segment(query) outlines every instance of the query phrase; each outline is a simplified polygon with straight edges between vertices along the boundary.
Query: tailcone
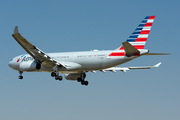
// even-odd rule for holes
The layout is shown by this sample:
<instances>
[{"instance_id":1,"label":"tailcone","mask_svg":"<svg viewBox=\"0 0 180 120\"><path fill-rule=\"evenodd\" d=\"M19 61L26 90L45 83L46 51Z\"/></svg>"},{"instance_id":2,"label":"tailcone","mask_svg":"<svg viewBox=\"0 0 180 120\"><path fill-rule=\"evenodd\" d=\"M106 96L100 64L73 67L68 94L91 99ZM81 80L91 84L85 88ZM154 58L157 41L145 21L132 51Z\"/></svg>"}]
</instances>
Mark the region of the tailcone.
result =
<instances>
[{"instance_id":1,"label":"tailcone","mask_svg":"<svg viewBox=\"0 0 180 120\"><path fill-rule=\"evenodd\" d=\"M145 49L141 50L140 51L140 55L143 55L149 53L149 50Z\"/></svg>"}]
</instances>

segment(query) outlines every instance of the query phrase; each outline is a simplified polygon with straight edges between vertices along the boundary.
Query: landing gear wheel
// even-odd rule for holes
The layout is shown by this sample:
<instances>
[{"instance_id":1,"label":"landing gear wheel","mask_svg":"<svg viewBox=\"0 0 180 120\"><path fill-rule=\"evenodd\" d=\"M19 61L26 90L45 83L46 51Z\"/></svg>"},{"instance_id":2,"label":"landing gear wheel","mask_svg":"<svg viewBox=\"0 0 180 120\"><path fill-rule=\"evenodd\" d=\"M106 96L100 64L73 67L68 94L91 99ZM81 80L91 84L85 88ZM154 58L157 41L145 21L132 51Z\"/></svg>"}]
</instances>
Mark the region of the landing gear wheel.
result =
<instances>
[{"instance_id":1,"label":"landing gear wheel","mask_svg":"<svg viewBox=\"0 0 180 120\"><path fill-rule=\"evenodd\" d=\"M84 81L84 85L86 86L90 83L88 81Z\"/></svg>"},{"instance_id":2,"label":"landing gear wheel","mask_svg":"<svg viewBox=\"0 0 180 120\"><path fill-rule=\"evenodd\" d=\"M82 80L81 83L83 85L85 85L85 81Z\"/></svg>"},{"instance_id":3,"label":"landing gear wheel","mask_svg":"<svg viewBox=\"0 0 180 120\"><path fill-rule=\"evenodd\" d=\"M54 73L53 71L51 74L52 77L55 77L56 75L55 71Z\"/></svg>"},{"instance_id":4,"label":"landing gear wheel","mask_svg":"<svg viewBox=\"0 0 180 120\"><path fill-rule=\"evenodd\" d=\"M23 79L22 73L24 72L20 71L19 70L19 74L20 74L18 78L21 79Z\"/></svg>"},{"instance_id":5,"label":"landing gear wheel","mask_svg":"<svg viewBox=\"0 0 180 120\"><path fill-rule=\"evenodd\" d=\"M83 81L82 80L82 78L78 77L77 80L79 82Z\"/></svg>"},{"instance_id":6,"label":"landing gear wheel","mask_svg":"<svg viewBox=\"0 0 180 120\"><path fill-rule=\"evenodd\" d=\"M59 76L55 76L55 79L58 80L59 80Z\"/></svg>"},{"instance_id":7,"label":"landing gear wheel","mask_svg":"<svg viewBox=\"0 0 180 120\"><path fill-rule=\"evenodd\" d=\"M23 79L23 76L20 76L17 78L22 79Z\"/></svg>"},{"instance_id":8,"label":"landing gear wheel","mask_svg":"<svg viewBox=\"0 0 180 120\"><path fill-rule=\"evenodd\" d=\"M59 81L62 81L63 77L61 76L58 77Z\"/></svg>"}]
</instances>

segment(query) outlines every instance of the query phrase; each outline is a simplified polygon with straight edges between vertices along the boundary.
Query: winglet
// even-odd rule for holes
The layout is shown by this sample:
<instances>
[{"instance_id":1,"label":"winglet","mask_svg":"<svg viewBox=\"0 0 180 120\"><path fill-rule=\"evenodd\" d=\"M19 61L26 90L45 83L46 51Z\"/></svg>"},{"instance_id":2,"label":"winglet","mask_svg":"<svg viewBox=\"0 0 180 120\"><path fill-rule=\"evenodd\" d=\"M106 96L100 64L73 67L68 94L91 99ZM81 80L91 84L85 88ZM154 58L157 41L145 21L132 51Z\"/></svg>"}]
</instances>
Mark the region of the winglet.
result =
<instances>
[{"instance_id":1,"label":"winglet","mask_svg":"<svg viewBox=\"0 0 180 120\"><path fill-rule=\"evenodd\" d=\"M14 34L19 33L18 30L18 26L15 26L14 33Z\"/></svg>"},{"instance_id":2,"label":"winglet","mask_svg":"<svg viewBox=\"0 0 180 120\"><path fill-rule=\"evenodd\" d=\"M153 67L159 67L161 63L161 62L157 64Z\"/></svg>"}]
</instances>

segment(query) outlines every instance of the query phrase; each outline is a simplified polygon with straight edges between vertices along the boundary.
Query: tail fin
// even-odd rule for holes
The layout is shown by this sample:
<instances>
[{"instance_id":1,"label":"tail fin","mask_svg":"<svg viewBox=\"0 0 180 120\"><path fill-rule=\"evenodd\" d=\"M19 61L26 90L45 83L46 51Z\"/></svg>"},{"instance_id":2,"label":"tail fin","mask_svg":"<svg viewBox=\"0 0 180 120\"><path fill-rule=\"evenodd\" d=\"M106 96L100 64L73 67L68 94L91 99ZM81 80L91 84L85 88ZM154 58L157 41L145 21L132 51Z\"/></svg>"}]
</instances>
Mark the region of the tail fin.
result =
<instances>
[{"instance_id":1,"label":"tail fin","mask_svg":"<svg viewBox=\"0 0 180 120\"><path fill-rule=\"evenodd\" d=\"M130 36L127 40L127 42L128 42L137 49L144 49L145 44L151 29L155 16L146 16L143 20L135 30ZM123 46L122 46L117 49L119 50L124 50Z\"/></svg>"}]
</instances>

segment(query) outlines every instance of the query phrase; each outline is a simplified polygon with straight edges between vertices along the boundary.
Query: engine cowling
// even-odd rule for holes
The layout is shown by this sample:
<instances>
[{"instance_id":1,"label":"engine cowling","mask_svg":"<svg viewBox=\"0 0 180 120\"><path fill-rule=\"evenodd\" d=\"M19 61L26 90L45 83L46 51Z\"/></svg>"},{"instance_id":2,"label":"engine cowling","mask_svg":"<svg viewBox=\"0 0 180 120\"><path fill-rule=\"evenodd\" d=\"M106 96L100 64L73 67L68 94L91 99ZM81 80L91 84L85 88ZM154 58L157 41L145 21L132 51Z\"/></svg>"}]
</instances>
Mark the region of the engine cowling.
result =
<instances>
[{"instance_id":1,"label":"engine cowling","mask_svg":"<svg viewBox=\"0 0 180 120\"><path fill-rule=\"evenodd\" d=\"M75 73L67 73L69 74L65 74L65 78L68 80L75 80L73 81L77 80L78 77L81 77L81 74Z\"/></svg>"},{"instance_id":2,"label":"engine cowling","mask_svg":"<svg viewBox=\"0 0 180 120\"><path fill-rule=\"evenodd\" d=\"M29 61L31 62L22 62L19 66L20 70L25 71L30 71L39 70L41 68L41 64L33 61Z\"/></svg>"}]
</instances>

